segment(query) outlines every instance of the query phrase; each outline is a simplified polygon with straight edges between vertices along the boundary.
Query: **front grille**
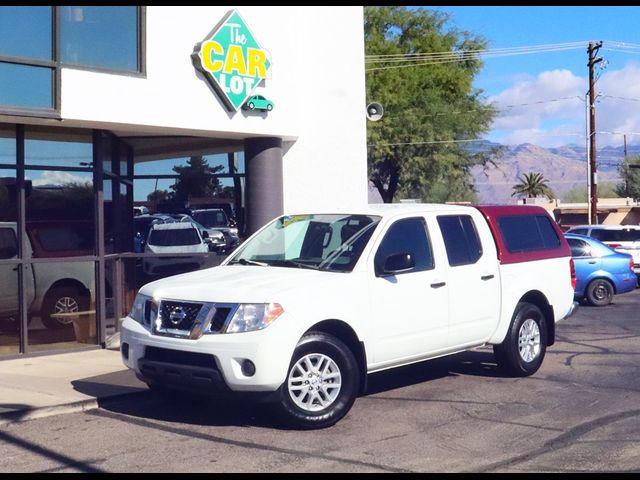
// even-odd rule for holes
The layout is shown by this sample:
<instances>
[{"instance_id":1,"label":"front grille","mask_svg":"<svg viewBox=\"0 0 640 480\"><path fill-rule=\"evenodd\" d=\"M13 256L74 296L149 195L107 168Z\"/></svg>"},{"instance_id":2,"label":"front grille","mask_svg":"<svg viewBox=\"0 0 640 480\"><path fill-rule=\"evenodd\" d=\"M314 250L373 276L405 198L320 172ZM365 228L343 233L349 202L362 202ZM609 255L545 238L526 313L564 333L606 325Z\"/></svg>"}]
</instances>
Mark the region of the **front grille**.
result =
<instances>
[{"instance_id":1,"label":"front grille","mask_svg":"<svg viewBox=\"0 0 640 480\"><path fill-rule=\"evenodd\" d=\"M214 355L182 351L147 346L145 349L145 354L144 359L159 362L180 365L206 368L214 370L218 370Z\"/></svg>"},{"instance_id":2,"label":"front grille","mask_svg":"<svg viewBox=\"0 0 640 480\"><path fill-rule=\"evenodd\" d=\"M160 314L162 323L162 328L179 330L190 331L203 305L199 303L193 303L166 301L162 301Z\"/></svg>"},{"instance_id":3,"label":"front grille","mask_svg":"<svg viewBox=\"0 0 640 480\"><path fill-rule=\"evenodd\" d=\"M221 332L222 329L232 309L228 307L217 307L213 318L211 322L210 332Z\"/></svg>"}]
</instances>

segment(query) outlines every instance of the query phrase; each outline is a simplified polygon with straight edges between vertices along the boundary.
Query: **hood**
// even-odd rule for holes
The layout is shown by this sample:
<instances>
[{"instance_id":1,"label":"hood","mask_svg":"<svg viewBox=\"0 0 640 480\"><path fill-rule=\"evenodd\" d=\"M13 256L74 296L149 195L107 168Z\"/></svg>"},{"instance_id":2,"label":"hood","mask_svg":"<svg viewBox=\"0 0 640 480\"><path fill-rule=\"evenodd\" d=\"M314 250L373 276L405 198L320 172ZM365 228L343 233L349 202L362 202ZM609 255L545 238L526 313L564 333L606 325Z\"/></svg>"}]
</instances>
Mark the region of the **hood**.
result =
<instances>
[{"instance_id":1,"label":"hood","mask_svg":"<svg viewBox=\"0 0 640 480\"><path fill-rule=\"evenodd\" d=\"M253 303L282 302L285 295L289 296L296 290L309 291L310 287L317 288L322 284L341 278L349 274L294 268L234 265L215 267L166 278L146 285L140 289L141 293L155 297L186 301L232 303Z\"/></svg>"}]
</instances>

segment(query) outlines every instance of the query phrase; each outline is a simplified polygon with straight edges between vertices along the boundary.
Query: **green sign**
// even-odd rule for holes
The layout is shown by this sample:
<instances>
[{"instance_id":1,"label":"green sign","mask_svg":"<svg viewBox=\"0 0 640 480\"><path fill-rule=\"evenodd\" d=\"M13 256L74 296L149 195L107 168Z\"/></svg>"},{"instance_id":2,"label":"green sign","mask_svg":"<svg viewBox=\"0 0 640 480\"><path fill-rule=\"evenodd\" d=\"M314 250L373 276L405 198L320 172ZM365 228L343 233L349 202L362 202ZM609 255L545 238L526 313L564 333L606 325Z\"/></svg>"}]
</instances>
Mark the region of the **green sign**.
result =
<instances>
[{"instance_id":1,"label":"green sign","mask_svg":"<svg viewBox=\"0 0 640 480\"><path fill-rule=\"evenodd\" d=\"M262 49L242 18L235 9L226 14L224 18L204 41L196 45L192 57L195 67L203 73L211 85L215 88L230 111L238 111L261 82L266 79L271 66L268 53Z\"/></svg>"}]
</instances>

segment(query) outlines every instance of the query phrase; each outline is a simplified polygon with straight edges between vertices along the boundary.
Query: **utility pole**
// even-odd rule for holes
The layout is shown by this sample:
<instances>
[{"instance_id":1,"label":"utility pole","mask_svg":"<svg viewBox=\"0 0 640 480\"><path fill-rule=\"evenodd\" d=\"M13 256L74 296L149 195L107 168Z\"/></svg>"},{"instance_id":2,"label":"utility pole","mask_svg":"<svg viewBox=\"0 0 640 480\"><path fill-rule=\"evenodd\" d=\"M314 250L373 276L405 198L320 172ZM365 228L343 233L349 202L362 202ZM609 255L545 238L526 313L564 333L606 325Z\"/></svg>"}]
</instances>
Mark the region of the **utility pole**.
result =
<instances>
[{"instance_id":1,"label":"utility pole","mask_svg":"<svg viewBox=\"0 0 640 480\"><path fill-rule=\"evenodd\" d=\"M590 215L589 224L597 224L597 174L596 151L596 127L595 104L596 95L594 90L595 82L594 69L595 65L603 60L601 57L595 58L598 51L602 46L602 42L595 43L589 42L588 50L589 58L588 66L589 68L589 104L590 130L589 134L590 156Z\"/></svg>"}]
</instances>

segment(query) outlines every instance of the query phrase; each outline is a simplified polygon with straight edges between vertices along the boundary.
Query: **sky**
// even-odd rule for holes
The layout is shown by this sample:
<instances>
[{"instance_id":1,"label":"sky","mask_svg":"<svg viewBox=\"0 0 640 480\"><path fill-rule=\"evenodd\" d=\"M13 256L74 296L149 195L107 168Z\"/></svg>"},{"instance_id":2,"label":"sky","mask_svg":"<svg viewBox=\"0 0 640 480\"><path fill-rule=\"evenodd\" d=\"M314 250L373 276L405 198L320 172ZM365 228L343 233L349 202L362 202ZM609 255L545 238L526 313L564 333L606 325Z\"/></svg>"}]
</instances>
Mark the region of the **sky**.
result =
<instances>
[{"instance_id":1,"label":"sky","mask_svg":"<svg viewBox=\"0 0 640 480\"><path fill-rule=\"evenodd\" d=\"M433 9L451 14L449 25L482 36L488 40L488 49L519 47L581 42L570 50L513 56L485 58L484 68L476 78L475 87L483 90L485 101L492 103L502 111L486 139L506 144L531 143L548 147L572 144L585 145L585 95L588 90L587 48L589 41L604 41L599 54L604 60L605 68L596 67L596 92L600 94L597 103L597 116L598 148L609 146L622 146L623 140L622 133L626 133L628 144L640 144L640 7L512 7L438 6L432 7L413 7Z\"/></svg>"}]
</instances>

